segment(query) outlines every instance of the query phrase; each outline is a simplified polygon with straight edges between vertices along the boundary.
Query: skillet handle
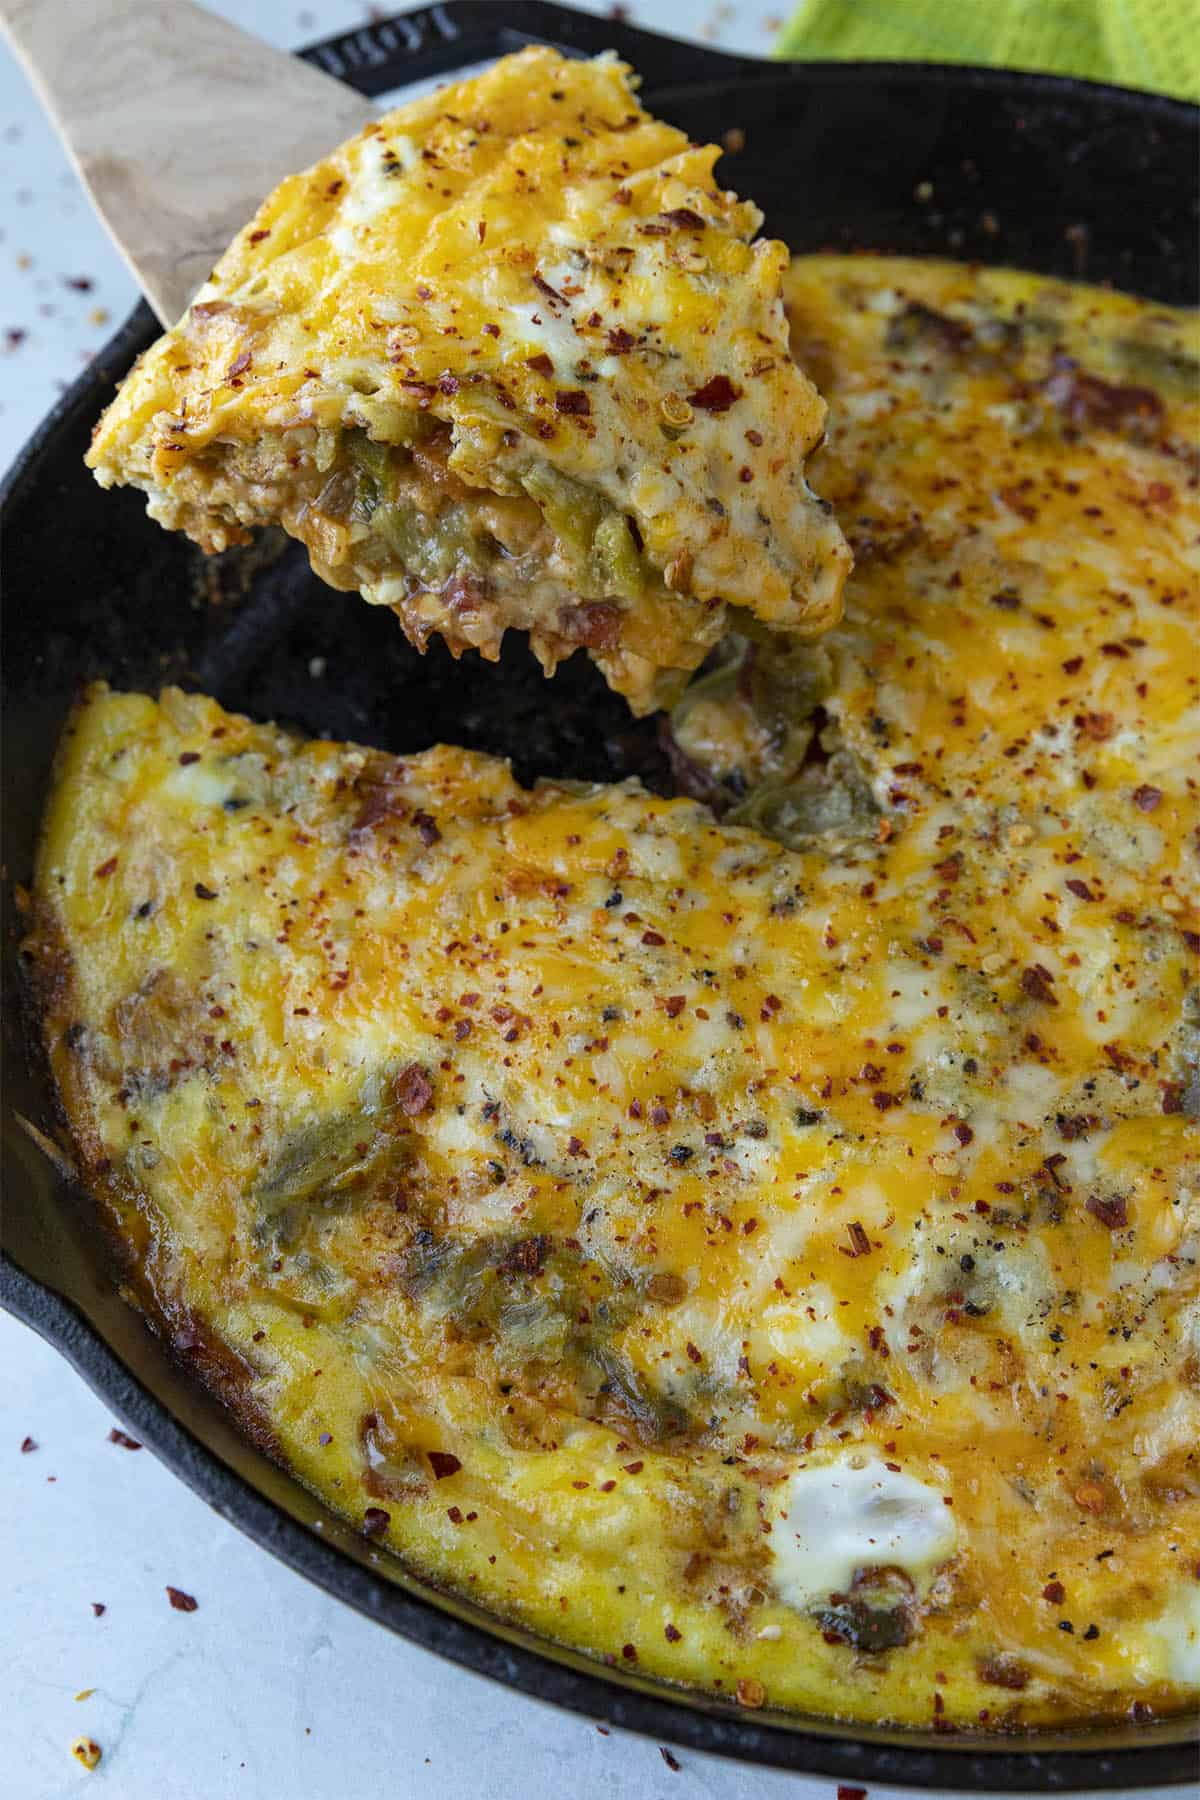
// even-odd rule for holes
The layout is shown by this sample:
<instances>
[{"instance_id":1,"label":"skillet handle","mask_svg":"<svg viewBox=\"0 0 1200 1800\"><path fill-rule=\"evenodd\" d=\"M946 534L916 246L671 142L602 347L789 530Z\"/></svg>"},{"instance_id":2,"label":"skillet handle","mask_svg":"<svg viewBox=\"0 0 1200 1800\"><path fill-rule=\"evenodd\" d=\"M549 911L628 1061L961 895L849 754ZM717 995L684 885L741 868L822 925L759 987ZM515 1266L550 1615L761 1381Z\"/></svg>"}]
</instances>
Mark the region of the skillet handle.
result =
<instances>
[{"instance_id":1,"label":"skillet handle","mask_svg":"<svg viewBox=\"0 0 1200 1800\"><path fill-rule=\"evenodd\" d=\"M567 9L548 0L515 0L502 6L491 0L445 0L407 13L399 13L305 48L299 54L321 69L374 98L393 88L466 68L536 43L547 43L566 52L588 57L612 49L641 73L648 92L762 73L777 77L781 66L770 61L740 57L700 44L685 43L628 23L621 17L599 16Z\"/></svg>"}]
</instances>

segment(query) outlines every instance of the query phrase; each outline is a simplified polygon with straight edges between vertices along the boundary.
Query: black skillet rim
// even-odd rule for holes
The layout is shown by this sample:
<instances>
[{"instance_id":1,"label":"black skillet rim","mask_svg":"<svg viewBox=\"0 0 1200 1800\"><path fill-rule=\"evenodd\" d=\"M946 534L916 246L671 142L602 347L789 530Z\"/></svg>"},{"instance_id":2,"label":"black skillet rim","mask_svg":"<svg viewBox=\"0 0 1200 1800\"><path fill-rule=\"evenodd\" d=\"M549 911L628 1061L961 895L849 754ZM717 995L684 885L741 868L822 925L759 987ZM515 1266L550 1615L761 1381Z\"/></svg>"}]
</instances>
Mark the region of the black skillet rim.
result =
<instances>
[{"instance_id":1,"label":"black skillet rim","mask_svg":"<svg viewBox=\"0 0 1200 1800\"><path fill-rule=\"evenodd\" d=\"M1196 1774L1194 1742L1185 1719L1140 1732L1135 1745L1122 1729L1041 1734L1025 1748L1016 1739L954 1739L748 1715L727 1705L616 1671L602 1673L589 1660L449 1601L384 1580L288 1515L199 1440L129 1369L74 1303L29 1275L6 1253L0 1256L0 1303L52 1344L169 1468L222 1515L298 1573L389 1629L473 1671L585 1716L702 1751L768 1766L921 1788L996 1791L1115 1789L1186 1782ZM1193 125L1200 113L1182 101L1065 78L949 65L781 63L734 57L703 45L683 45L624 22L566 10L545 0L519 0L500 11L487 0L451 0L331 38L302 52L306 58L371 95L542 40L585 55L613 47L644 73L647 89L787 76L822 86L919 76L1012 96L1092 94L1148 118ZM124 370L155 329L147 307L139 306L36 430L0 484L0 505L35 469L42 450L70 419L95 408L97 390L109 369Z\"/></svg>"}]
</instances>

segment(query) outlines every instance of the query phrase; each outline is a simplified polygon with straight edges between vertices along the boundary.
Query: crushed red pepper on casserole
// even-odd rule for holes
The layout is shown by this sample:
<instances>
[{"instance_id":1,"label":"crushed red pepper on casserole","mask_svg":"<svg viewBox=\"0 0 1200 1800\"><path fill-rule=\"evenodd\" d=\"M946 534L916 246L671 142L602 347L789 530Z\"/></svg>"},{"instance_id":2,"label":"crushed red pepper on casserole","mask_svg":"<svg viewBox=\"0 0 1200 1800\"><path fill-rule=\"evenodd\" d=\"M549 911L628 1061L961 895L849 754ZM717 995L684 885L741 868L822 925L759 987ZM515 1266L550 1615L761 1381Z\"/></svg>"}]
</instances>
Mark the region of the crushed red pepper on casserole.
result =
<instances>
[{"instance_id":1,"label":"crushed red pepper on casserole","mask_svg":"<svg viewBox=\"0 0 1200 1800\"><path fill-rule=\"evenodd\" d=\"M100 422L88 460L102 485L131 484L146 492L151 516L216 551L273 522L304 542L319 575L393 609L418 648L439 633L455 653L472 647L495 659L505 629L523 629L547 671L582 646L638 712L668 702L720 637L732 603L783 633L819 631L836 616L850 555L831 512L806 485L806 462L821 440L825 406L790 355L781 296L786 247L755 237L762 214L715 181L718 148L696 144L640 107L631 70L609 56L586 62L534 46L383 116L317 166L282 183L234 243L183 319L145 354Z\"/></svg>"},{"instance_id":2,"label":"crushed red pepper on casserole","mask_svg":"<svg viewBox=\"0 0 1200 1800\"><path fill-rule=\"evenodd\" d=\"M89 694L67 730L50 803L26 950L77 1159L126 1239L149 1313L267 1449L358 1525L375 1551L615 1665L703 1686L742 1705L994 1731L1179 1710L1200 1688L1200 991L1197 984L1196 323L1120 297L944 265L815 258L789 277L792 332L835 406L822 476L858 549L843 623L816 648L784 654L747 628L672 721L680 777L706 776L705 804L620 787L519 787L501 763L444 747L399 759L234 718L201 696Z\"/></svg>"}]
</instances>

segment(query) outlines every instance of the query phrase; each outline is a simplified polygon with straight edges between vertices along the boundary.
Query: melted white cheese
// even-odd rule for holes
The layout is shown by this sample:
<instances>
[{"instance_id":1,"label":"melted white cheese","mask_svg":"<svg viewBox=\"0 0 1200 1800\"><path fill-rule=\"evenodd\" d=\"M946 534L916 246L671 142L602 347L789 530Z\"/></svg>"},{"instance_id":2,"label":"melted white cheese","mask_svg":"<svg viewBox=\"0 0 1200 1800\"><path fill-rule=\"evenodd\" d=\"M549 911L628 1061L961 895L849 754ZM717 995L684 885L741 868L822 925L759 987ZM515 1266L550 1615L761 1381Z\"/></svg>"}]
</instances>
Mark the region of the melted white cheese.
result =
<instances>
[{"instance_id":1,"label":"melted white cheese","mask_svg":"<svg viewBox=\"0 0 1200 1800\"><path fill-rule=\"evenodd\" d=\"M1147 1629L1159 1652L1154 1661L1161 1663L1161 1670L1166 1679L1186 1686L1200 1687L1200 1584L1189 1582L1179 1589L1166 1609Z\"/></svg>"},{"instance_id":2,"label":"melted white cheese","mask_svg":"<svg viewBox=\"0 0 1200 1800\"><path fill-rule=\"evenodd\" d=\"M938 1566L954 1553L958 1539L954 1520L941 1492L909 1474L890 1469L882 1462L870 1458L857 1467L846 1460L798 1469L781 1489L773 1518L774 1585L785 1602L803 1611L832 1593L847 1591L859 1569L886 1565L901 1568L920 1590L928 1587Z\"/></svg>"}]
</instances>

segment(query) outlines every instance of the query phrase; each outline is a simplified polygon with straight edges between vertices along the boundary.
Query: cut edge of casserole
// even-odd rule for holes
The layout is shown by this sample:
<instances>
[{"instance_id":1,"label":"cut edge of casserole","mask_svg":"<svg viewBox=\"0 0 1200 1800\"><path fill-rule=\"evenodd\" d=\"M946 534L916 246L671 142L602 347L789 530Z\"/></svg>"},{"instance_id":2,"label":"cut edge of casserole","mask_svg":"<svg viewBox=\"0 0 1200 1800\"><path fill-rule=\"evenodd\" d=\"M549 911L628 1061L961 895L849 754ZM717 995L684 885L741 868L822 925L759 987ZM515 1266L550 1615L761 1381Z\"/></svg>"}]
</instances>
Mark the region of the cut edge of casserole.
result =
<instances>
[{"instance_id":1,"label":"cut edge of casserole","mask_svg":"<svg viewBox=\"0 0 1200 1800\"><path fill-rule=\"evenodd\" d=\"M786 248L754 237L762 214L713 181L717 148L697 146L639 106L629 68L606 56L587 63L534 47L383 117L311 169L282 182L231 246L183 319L142 357L99 423L87 460L101 484L141 487L153 518L215 552L269 523L302 540L323 580L393 609L418 648L437 632L456 654L471 647L494 659L506 628L523 629L547 672L582 645L638 713L669 702L723 632L727 605L741 606L774 631L813 634L835 620L850 557L836 520L806 484L806 463L823 439L825 404L791 357L781 295Z\"/></svg>"}]
</instances>

